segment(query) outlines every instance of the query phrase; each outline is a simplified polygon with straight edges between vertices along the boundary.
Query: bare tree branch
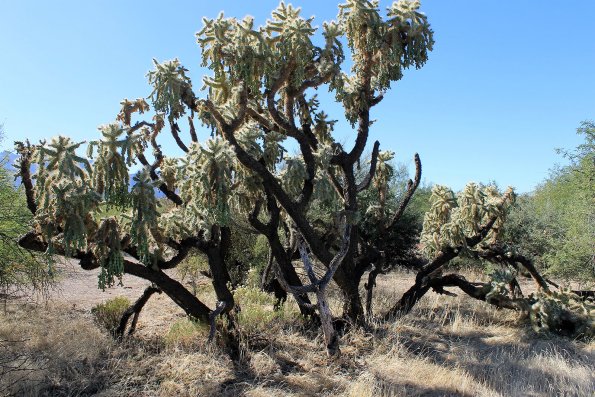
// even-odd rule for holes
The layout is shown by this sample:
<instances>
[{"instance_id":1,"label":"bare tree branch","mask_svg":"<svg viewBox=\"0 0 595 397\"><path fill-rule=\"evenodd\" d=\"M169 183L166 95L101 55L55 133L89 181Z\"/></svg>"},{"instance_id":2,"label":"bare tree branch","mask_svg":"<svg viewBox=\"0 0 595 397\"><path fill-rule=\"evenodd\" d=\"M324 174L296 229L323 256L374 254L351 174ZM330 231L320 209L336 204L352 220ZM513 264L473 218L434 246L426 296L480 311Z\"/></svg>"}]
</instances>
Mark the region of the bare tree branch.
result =
<instances>
[{"instance_id":1,"label":"bare tree branch","mask_svg":"<svg viewBox=\"0 0 595 397\"><path fill-rule=\"evenodd\" d=\"M414 158L416 169L414 181L409 180L407 186L407 190L397 210L392 219L388 225L385 229L390 229L396 224L403 214L412 197L420 183L421 180L422 168L421 162L418 154L416 152Z\"/></svg>"},{"instance_id":2,"label":"bare tree branch","mask_svg":"<svg viewBox=\"0 0 595 397\"><path fill-rule=\"evenodd\" d=\"M37 206L34 193L30 170L31 164L31 160L34 148L27 139L23 144L19 144L17 148L19 155L19 171L21 179L21 182L25 188L27 207L34 216L37 211Z\"/></svg>"},{"instance_id":3,"label":"bare tree branch","mask_svg":"<svg viewBox=\"0 0 595 397\"><path fill-rule=\"evenodd\" d=\"M123 336L130 316L134 315L132 323L129 330L128 335L132 335L135 330L139 315L145 305L151 296L155 293L161 293L160 289L153 286L150 286L145 289L143 293L134 304L129 307L123 314L120 321L119 325L115 332L115 334L120 340Z\"/></svg>"},{"instance_id":4,"label":"bare tree branch","mask_svg":"<svg viewBox=\"0 0 595 397\"><path fill-rule=\"evenodd\" d=\"M198 142L198 139L192 116L188 116L188 120L189 124L190 134L192 142Z\"/></svg>"},{"instance_id":5,"label":"bare tree branch","mask_svg":"<svg viewBox=\"0 0 595 397\"><path fill-rule=\"evenodd\" d=\"M375 175L380 145L379 141L375 141L373 148L371 157L370 162L370 169L368 173L364 179L358 184L357 189L358 192L362 192L368 188Z\"/></svg>"},{"instance_id":6,"label":"bare tree branch","mask_svg":"<svg viewBox=\"0 0 595 397\"><path fill-rule=\"evenodd\" d=\"M188 148L185 144L181 139L179 135L180 129L178 125L175 121L171 120L170 119L170 123L171 133L175 141L180 148L180 149L186 153L188 152Z\"/></svg>"}]
</instances>

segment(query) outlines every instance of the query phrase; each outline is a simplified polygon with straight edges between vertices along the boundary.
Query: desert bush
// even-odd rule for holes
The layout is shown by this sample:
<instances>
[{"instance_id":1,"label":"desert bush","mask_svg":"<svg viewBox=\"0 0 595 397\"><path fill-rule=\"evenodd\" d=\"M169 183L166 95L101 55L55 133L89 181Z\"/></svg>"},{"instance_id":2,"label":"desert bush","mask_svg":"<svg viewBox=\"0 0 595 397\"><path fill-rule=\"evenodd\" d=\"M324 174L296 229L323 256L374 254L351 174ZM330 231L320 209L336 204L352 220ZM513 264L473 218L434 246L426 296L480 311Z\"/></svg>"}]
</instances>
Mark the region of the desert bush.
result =
<instances>
[{"instance_id":1,"label":"desert bush","mask_svg":"<svg viewBox=\"0 0 595 397\"><path fill-rule=\"evenodd\" d=\"M237 314L238 323L243 331L248 334L268 329L274 321L278 321L283 318L283 311L276 311L274 308L276 302L275 297L255 287L244 286L237 288L234 292L234 298L239 306L239 310Z\"/></svg>"},{"instance_id":2,"label":"desert bush","mask_svg":"<svg viewBox=\"0 0 595 397\"><path fill-rule=\"evenodd\" d=\"M578 280L591 285L595 282L595 220L595 123L585 120L577 130L578 134L584 137L584 142L572 151L558 150L571 162L567 166L554 168L549 175L534 191L524 196L513 209L505 226L505 238L508 243L517 247L528 256L532 257L538 266L550 276L567 280Z\"/></svg>"},{"instance_id":3,"label":"desert bush","mask_svg":"<svg viewBox=\"0 0 595 397\"><path fill-rule=\"evenodd\" d=\"M239 308L237 315L238 323L243 333L248 334L261 332L268 333L273 329L279 329L279 327L291 325L296 318L299 312L294 305L287 304L275 311L276 300L274 296L263 291L256 287L248 286L243 286L238 288L234 292L234 296Z\"/></svg>"},{"instance_id":4,"label":"desert bush","mask_svg":"<svg viewBox=\"0 0 595 397\"><path fill-rule=\"evenodd\" d=\"M173 323L165 335L164 340L167 347L181 348L187 350L195 348L199 346L204 346L209 331L208 327L198 321L187 318L183 318Z\"/></svg>"},{"instance_id":5,"label":"desert bush","mask_svg":"<svg viewBox=\"0 0 595 397\"><path fill-rule=\"evenodd\" d=\"M130 300L125 297L115 297L97 305L91 310L95 321L100 327L113 334L118 327L121 319L124 312L131 304Z\"/></svg>"},{"instance_id":6,"label":"desert bush","mask_svg":"<svg viewBox=\"0 0 595 397\"><path fill-rule=\"evenodd\" d=\"M199 281L201 277L204 277L204 274L208 274L209 269L208 260L205 255L199 252L193 252L184 259L176 269L178 274L181 279L189 283L192 289L193 295L198 295L199 291Z\"/></svg>"},{"instance_id":7,"label":"desert bush","mask_svg":"<svg viewBox=\"0 0 595 397\"><path fill-rule=\"evenodd\" d=\"M54 277L53 269L48 261L43 256L34 254L19 247L17 243L17 238L28 230L33 217L27 208L24 189L15 187L13 181L13 174L9 169L8 157L0 153L0 294L6 297L15 292L29 292L33 291L45 293L52 284ZM0 143L2 143L3 135L2 125L0 125Z\"/></svg>"}]
</instances>

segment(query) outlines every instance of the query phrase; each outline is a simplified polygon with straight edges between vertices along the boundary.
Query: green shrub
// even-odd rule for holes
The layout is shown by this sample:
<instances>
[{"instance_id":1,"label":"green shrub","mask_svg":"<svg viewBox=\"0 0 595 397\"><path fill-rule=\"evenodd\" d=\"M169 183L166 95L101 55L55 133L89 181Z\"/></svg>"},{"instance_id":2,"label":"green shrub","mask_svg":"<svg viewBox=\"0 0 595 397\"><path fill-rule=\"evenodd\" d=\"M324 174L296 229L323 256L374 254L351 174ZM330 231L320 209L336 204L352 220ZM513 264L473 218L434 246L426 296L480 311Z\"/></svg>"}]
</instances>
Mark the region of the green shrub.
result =
<instances>
[{"instance_id":1,"label":"green shrub","mask_svg":"<svg viewBox=\"0 0 595 397\"><path fill-rule=\"evenodd\" d=\"M13 173L8 170L9 160L8 156L0 154L0 294L7 296L18 291L29 294L32 290L43 294L47 292L54 280L54 273L50 263L46 261L42 255L34 255L20 248L17 243L17 238L28 230L32 216L27 206L24 192L22 188L18 189L14 187L14 180ZM2 128L0 124L0 144L2 140Z\"/></svg>"},{"instance_id":2,"label":"green shrub","mask_svg":"<svg viewBox=\"0 0 595 397\"><path fill-rule=\"evenodd\" d=\"M199 280L203 277L201 273L210 271L209 270L208 258L202 253L198 251L194 251L184 259L177 268L178 274L182 281L187 281L192 287L192 293L196 296L199 292Z\"/></svg>"},{"instance_id":3,"label":"green shrub","mask_svg":"<svg viewBox=\"0 0 595 397\"><path fill-rule=\"evenodd\" d=\"M585 137L585 141L572 151L558 150L571 162L568 166L554 168L548 177L531 193L524 195L508 216L503 235L504 241L533 259L538 268L545 271L548 276L568 280L577 280L588 283L595 282L595 262L593 254L593 241L595 241L595 123L587 121L582 123L577 132Z\"/></svg>"},{"instance_id":4,"label":"green shrub","mask_svg":"<svg viewBox=\"0 0 595 397\"><path fill-rule=\"evenodd\" d=\"M173 323L164 338L166 346L171 347L176 347L188 349L194 348L206 342L208 337L209 327L205 324L194 321L188 318L184 318Z\"/></svg>"},{"instance_id":5,"label":"green shrub","mask_svg":"<svg viewBox=\"0 0 595 397\"><path fill-rule=\"evenodd\" d=\"M91 311L97 324L111 333L114 333L118 326L119 326L120 320L124 312L131 304L128 298L124 297L115 297L95 306Z\"/></svg>"},{"instance_id":6,"label":"green shrub","mask_svg":"<svg viewBox=\"0 0 595 397\"><path fill-rule=\"evenodd\" d=\"M234 292L234 300L240 309L237 315L237 319L241 330L248 334L269 331L272 326L279 325L285 322L286 319L293 319L298 318L298 313L296 308L289 304L285 304L280 310L273 310L276 300L274 296L263 291L255 287L243 286L238 288Z\"/></svg>"}]
</instances>

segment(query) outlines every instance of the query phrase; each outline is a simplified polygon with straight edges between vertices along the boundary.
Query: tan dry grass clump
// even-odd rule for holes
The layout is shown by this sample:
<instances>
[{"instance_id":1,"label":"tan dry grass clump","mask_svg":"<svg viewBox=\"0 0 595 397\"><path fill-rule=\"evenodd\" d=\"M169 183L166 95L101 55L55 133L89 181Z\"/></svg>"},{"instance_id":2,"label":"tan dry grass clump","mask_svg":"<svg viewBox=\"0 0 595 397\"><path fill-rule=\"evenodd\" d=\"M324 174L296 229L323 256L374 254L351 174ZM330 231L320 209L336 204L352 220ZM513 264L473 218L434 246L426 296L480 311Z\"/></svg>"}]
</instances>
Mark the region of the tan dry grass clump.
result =
<instances>
[{"instance_id":1,"label":"tan dry grass clump","mask_svg":"<svg viewBox=\"0 0 595 397\"><path fill-rule=\"evenodd\" d=\"M197 396L215 396L220 394L220 388L221 384L234 379L233 366L227 357L219 352L215 354L202 352L188 353L174 352L176 353L166 355L158 366L155 375L161 381L157 390L157 395L168 396L190 397Z\"/></svg>"},{"instance_id":2,"label":"tan dry grass clump","mask_svg":"<svg viewBox=\"0 0 595 397\"><path fill-rule=\"evenodd\" d=\"M87 394L91 394L101 389L103 384L112 376L112 368L106 358L113 347L113 341L94 325L92 319L70 311L65 306L43 306L27 305L20 307L10 305L6 312L0 313L0 338L2 345L0 352L0 394L26 396L53 395L68 394L68 390L78 390Z\"/></svg>"},{"instance_id":3,"label":"tan dry grass clump","mask_svg":"<svg viewBox=\"0 0 595 397\"><path fill-rule=\"evenodd\" d=\"M208 326L204 324L197 322L187 318L182 318L173 322L163 337L166 346L177 350L190 351L196 350L204 347L206 343L209 331Z\"/></svg>"}]
</instances>

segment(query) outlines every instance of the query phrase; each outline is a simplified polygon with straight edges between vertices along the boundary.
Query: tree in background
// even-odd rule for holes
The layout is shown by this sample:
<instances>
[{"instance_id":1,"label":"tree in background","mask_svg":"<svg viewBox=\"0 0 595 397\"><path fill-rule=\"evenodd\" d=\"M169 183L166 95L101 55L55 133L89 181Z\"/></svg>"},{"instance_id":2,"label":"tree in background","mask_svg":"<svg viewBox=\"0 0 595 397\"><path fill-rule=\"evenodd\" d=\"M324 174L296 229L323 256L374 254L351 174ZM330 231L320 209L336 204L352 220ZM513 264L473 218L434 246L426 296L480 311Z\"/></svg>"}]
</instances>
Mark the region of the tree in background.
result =
<instances>
[{"instance_id":1,"label":"tree in background","mask_svg":"<svg viewBox=\"0 0 595 397\"><path fill-rule=\"evenodd\" d=\"M559 150L571 163L567 166L553 170L548 178L532 193L522 197L517 208L512 211L506 231L506 241L516 244L522 252L534 258L538 266L546 271L551 276L592 282L595 278L595 124L585 120L577 130L578 134L584 136L585 142L577 147L574 151Z\"/></svg>"},{"instance_id":2,"label":"tree in background","mask_svg":"<svg viewBox=\"0 0 595 397\"><path fill-rule=\"evenodd\" d=\"M51 284L52 276L45 261L18 246L17 238L28 230L32 217L27 207L23 190L14 188L13 177L7 168L8 158L0 158L0 293L5 298L20 291L25 293L33 291L44 293ZM0 125L0 144L3 139L3 125Z\"/></svg>"}]
</instances>

